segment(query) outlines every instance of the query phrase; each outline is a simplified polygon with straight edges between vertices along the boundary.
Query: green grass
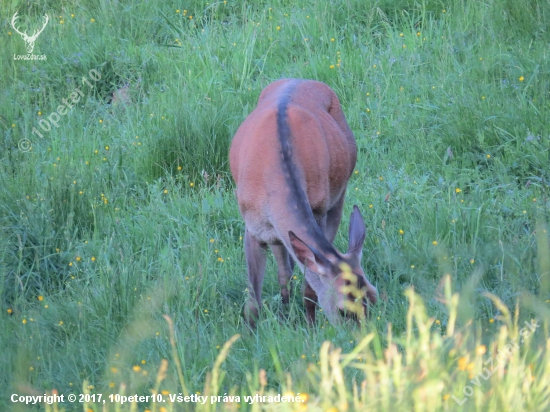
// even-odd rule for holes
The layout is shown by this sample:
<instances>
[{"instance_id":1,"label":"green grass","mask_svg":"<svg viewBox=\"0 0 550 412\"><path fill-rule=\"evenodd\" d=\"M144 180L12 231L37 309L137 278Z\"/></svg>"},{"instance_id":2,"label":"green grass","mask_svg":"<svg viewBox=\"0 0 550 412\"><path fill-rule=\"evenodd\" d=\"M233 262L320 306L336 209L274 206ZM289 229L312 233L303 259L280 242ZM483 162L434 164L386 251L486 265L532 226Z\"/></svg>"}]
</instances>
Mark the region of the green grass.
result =
<instances>
[{"instance_id":1,"label":"green grass","mask_svg":"<svg viewBox=\"0 0 550 412\"><path fill-rule=\"evenodd\" d=\"M103 404L23 405L9 401L12 394L74 393L148 395L153 388L173 394L234 395L308 393L306 404L240 404L240 410L459 410L548 410L550 262L548 241L550 162L550 2L529 0L450 1L329 1L109 2L102 0L42 2L2 2L0 25L0 221L0 410L103 410ZM343 250L351 205L358 204L368 225L362 265L382 296L365 326L330 326L322 315L314 328L307 327L299 291L304 278L296 271L295 293L282 321L274 261L268 262L262 314L256 333L243 324L242 309L247 296L241 222L226 161L231 138L267 84L281 77L311 78L328 83L338 94L359 148L358 164L349 184L344 221L335 244ZM478 387L471 383L531 318L541 325L512 352L505 366ZM34 53L47 55L47 61L14 60L13 54L25 54L25 44L9 23L17 10L21 29L32 32L45 12L51 20L36 42ZM84 96L48 133L39 127L78 86ZM211 410L236 410L237 405L168 404L139 404L136 410ZM111 105L111 94L127 85L131 101ZM468 384L474 392L461 407L453 398L463 399ZM19 150L24 138L31 140L32 151ZM222 346L236 334L241 335L226 352ZM107 402L106 410L135 410ZM174 342L165 315L173 321ZM169 362L159 374L163 358Z\"/></svg>"}]
</instances>

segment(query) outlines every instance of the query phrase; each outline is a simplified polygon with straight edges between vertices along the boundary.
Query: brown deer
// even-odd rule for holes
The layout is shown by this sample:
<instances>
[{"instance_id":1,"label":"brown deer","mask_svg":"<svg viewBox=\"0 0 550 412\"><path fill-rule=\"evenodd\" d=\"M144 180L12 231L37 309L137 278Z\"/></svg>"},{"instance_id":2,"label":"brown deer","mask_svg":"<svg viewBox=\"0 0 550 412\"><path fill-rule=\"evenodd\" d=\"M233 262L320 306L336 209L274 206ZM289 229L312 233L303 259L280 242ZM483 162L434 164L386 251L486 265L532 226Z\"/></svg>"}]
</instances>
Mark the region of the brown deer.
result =
<instances>
[{"instance_id":1,"label":"brown deer","mask_svg":"<svg viewBox=\"0 0 550 412\"><path fill-rule=\"evenodd\" d=\"M317 301L332 324L339 322L338 312L344 312L359 296L362 316L367 314L367 298L374 304L377 299L377 290L367 279L361 267L362 248L365 237L365 224L358 208L354 206L350 221L348 250L344 255L334 248L333 243L341 219L347 183L355 166L357 154L355 139L342 111L338 97L328 85L317 81L296 79L282 79L267 86L260 95L257 106L237 130L230 148L230 169L236 184L236 195L240 211L245 223L244 245L250 288L250 297L245 310L245 319L253 328L261 305L261 293L266 263L266 251L268 244L276 259L283 303L289 303L288 286L295 260L305 272L304 296L307 320L312 324L315 320L315 310ZM360 294L350 292L355 285Z\"/></svg>"}]
</instances>

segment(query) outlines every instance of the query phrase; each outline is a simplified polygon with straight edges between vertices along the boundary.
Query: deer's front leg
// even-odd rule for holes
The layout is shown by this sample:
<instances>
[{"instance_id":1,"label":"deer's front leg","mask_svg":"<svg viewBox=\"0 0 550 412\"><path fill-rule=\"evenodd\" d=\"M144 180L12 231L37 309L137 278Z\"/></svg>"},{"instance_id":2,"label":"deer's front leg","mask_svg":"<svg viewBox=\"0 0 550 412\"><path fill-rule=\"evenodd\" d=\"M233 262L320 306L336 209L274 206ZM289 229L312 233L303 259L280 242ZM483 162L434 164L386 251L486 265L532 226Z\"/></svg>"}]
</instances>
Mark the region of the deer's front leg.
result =
<instances>
[{"instance_id":1,"label":"deer's front leg","mask_svg":"<svg viewBox=\"0 0 550 412\"><path fill-rule=\"evenodd\" d=\"M309 324L312 325L315 323L316 310L318 298L316 293L306 280L303 297L304 295L304 303L306 311L306 318Z\"/></svg>"},{"instance_id":2,"label":"deer's front leg","mask_svg":"<svg viewBox=\"0 0 550 412\"><path fill-rule=\"evenodd\" d=\"M278 281L280 286L282 299L283 304L288 304L290 297L289 286L289 282L291 278L293 269L293 262L287 249L283 244L269 245L273 253L277 264L278 276Z\"/></svg>"}]
</instances>

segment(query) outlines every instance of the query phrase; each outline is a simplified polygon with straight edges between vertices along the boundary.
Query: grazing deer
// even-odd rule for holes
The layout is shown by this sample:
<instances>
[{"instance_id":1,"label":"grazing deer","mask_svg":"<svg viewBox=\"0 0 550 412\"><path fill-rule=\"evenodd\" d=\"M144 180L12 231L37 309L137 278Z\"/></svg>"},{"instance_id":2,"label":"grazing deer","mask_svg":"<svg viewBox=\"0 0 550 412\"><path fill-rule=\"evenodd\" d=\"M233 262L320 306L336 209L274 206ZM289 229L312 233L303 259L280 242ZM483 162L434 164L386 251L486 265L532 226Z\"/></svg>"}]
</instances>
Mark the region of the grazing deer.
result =
<instances>
[{"instance_id":1,"label":"grazing deer","mask_svg":"<svg viewBox=\"0 0 550 412\"><path fill-rule=\"evenodd\" d=\"M41 29L35 30L31 36L27 35L26 32L20 32L16 27L16 20L18 17L18 11L13 16L11 22L12 27L17 33L21 35L26 44L27 53L30 54L33 52L35 42L40 33L44 30L49 20L48 14L44 15L45 21Z\"/></svg>"},{"instance_id":2,"label":"grazing deer","mask_svg":"<svg viewBox=\"0 0 550 412\"><path fill-rule=\"evenodd\" d=\"M245 319L253 327L261 305L261 293L266 263L266 250L268 244L276 259L283 303L289 303L288 285L295 261L305 270L305 283L304 296L307 320L312 324L315 320L315 310L317 301L332 324L339 321L338 311L343 312L357 296L350 292L350 285L355 285L360 292L362 315L367 315L367 298L374 304L377 299L377 290L367 279L361 267L362 246L365 238L365 224L358 208L354 206L350 221L348 250L344 255L334 248L333 243L341 219L346 187L356 163L357 150L354 136L346 121L337 96L329 86L317 81L294 79L282 79L267 86L260 95L257 106L237 130L230 148L230 169L236 184L236 195L240 211L245 223L244 245L251 293L245 312Z\"/></svg>"}]
</instances>

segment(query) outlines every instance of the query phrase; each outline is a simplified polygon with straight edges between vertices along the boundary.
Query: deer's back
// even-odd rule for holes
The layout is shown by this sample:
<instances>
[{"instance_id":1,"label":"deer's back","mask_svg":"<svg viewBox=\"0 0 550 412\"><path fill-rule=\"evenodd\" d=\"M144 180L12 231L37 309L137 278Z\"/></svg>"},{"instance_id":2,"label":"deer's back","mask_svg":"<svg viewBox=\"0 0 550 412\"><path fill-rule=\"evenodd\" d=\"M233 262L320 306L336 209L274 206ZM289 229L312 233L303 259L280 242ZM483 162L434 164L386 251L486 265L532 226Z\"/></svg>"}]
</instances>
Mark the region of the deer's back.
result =
<instances>
[{"instance_id":1,"label":"deer's back","mask_svg":"<svg viewBox=\"0 0 550 412\"><path fill-rule=\"evenodd\" d=\"M240 209L247 225L264 226L255 234L268 243L278 236L272 229L278 215L289 213L292 209L309 207L315 215L323 215L331 208L343 193L350 175L355 165L356 153L355 141L342 113L335 93L325 84L313 81L292 79L284 79L267 86L260 96L257 106L238 129L232 143L230 151L230 168L237 187L236 193Z\"/></svg>"}]
</instances>

